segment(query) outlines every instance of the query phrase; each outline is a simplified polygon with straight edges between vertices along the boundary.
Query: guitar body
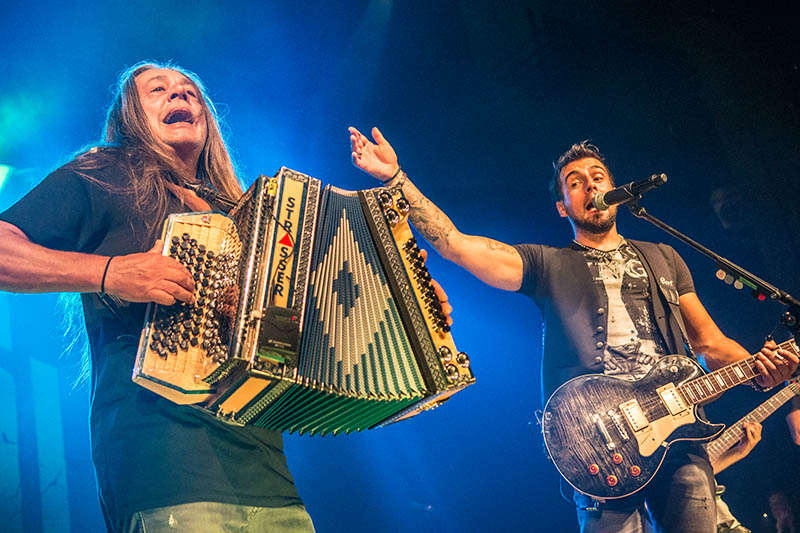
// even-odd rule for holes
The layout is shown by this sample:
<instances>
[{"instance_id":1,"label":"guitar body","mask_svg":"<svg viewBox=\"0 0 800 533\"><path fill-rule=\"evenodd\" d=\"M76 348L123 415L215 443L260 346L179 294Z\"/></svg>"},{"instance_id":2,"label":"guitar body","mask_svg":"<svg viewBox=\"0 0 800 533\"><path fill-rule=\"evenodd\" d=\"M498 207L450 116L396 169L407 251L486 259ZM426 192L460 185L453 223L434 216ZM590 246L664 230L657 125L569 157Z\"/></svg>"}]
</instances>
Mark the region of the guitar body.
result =
<instances>
[{"instance_id":1,"label":"guitar body","mask_svg":"<svg viewBox=\"0 0 800 533\"><path fill-rule=\"evenodd\" d=\"M641 490L653 477L662 463L671 443L681 440L708 441L724 430L724 424L711 424L699 418L694 405L684 399L676 389L678 385L702 375L704 371L696 361L679 354L661 357L644 379L633 381L597 374L579 376L561 385L550 397L543 411L542 422L543 437L548 454L563 477L578 491L600 500L621 498Z\"/></svg>"}]
</instances>

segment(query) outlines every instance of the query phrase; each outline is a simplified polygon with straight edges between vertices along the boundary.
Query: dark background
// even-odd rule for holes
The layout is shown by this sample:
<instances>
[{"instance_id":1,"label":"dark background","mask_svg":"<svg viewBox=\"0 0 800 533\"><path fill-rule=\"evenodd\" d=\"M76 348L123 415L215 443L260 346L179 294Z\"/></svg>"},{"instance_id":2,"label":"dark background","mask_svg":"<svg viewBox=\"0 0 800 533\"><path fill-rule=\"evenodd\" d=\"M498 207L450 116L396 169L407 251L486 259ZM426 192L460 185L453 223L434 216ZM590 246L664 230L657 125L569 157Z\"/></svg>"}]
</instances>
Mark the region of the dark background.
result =
<instances>
[{"instance_id":1,"label":"dark background","mask_svg":"<svg viewBox=\"0 0 800 533\"><path fill-rule=\"evenodd\" d=\"M759 7L743 2L681 1L659 6L649 2L493 2L483 1L399 2L384 1L235 3L231 2L49 2L5 4L0 28L0 209L10 204L83 145L98 139L115 76L125 67L142 59L172 60L200 75L222 112L243 183L286 165L346 189L370 188L375 183L350 165L347 126L381 126L414 182L465 231L509 242L566 243L571 235L545 191L553 160L573 142L589 138L606 153L619 184L665 171L670 183L646 197L648 211L787 291L800 296L798 238L800 50L790 3ZM526 298L488 288L458 268L433 256L428 264L455 306L454 339L471 357L478 382L437 411L379 431L334 438L286 437L286 450L292 472L319 532L560 531L576 527L571 506L558 496L558 475L544 456L532 413L539 407L540 314ZM9 295L0 293L0 399L6 408L0 418L0 521L16 531L95 531L102 528L89 456L87 385L72 389L78 356L65 352L55 295ZM767 498L776 491L788 495L797 514L799 450L789 440L782 412L764 422L764 439L748 458L719 476L734 514L755 531L775 530ZM692 268L698 295L723 330L754 353L777 323L783 308L772 302L762 303L717 281L713 263L627 212L619 217L620 232L627 237L670 242ZM740 386L707 409L711 420L732 423L768 397Z\"/></svg>"}]
</instances>

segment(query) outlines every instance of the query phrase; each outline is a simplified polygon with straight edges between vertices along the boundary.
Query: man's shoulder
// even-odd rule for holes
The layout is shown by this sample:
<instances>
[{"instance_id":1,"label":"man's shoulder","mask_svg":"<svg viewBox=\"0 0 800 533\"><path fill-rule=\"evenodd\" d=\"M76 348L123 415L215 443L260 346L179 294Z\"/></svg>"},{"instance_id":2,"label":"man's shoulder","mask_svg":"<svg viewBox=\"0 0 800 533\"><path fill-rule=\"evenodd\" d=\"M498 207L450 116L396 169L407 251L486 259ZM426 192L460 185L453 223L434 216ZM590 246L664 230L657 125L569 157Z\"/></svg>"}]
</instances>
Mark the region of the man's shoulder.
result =
<instances>
[{"instance_id":1,"label":"man's shoulder","mask_svg":"<svg viewBox=\"0 0 800 533\"><path fill-rule=\"evenodd\" d=\"M582 249L577 245L570 243L563 246L557 246L546 244L538 244L526 243L524 244L516 244L514 247L523 259L523 263L527 265L538 265L538 268L548 269L553 268L557 269L565 265L569 265L583 261Z\"/></svg>"},{"instance_id":2,"label":"man's shoulder","mask_svg":"<svg viewBox=\"0 0 800 533\"><path fill-rule=\"evenodd\" d=\"M111 146L91 147L79 153L70 160L52 172L51 176L66 178L79 178L91 184L115 188L120 187L127 188L130 182L130 168L126 154L122 149Z\"/></svg>"},{"instance_id":3,"label":"man's shoulder","mask_svg":"<svg viewBox=\"0 0 800 533\"><path fill-rule=\"evenodd\" d=\"M678 255L676 250L668 244L661 242L644 241L632 239L626 239L626 241L643 252L645 253L650 252L654 253L658 251L664 255L670 257L668 256Z\"/></svg>"},{"instance_id":4,"label":"man's shoulder","mask_svg":"<svg viewBox=\"0 0 800 533\"><path fill-rule=\"evenodd\" d=\"M535 250L540 251L544 253L556 253L560 251L574 249L570 246L557 246L545 244L533 243L521 243L517 244L514 244L513 247L519 250Z\"/></svg>"}]
</instances>

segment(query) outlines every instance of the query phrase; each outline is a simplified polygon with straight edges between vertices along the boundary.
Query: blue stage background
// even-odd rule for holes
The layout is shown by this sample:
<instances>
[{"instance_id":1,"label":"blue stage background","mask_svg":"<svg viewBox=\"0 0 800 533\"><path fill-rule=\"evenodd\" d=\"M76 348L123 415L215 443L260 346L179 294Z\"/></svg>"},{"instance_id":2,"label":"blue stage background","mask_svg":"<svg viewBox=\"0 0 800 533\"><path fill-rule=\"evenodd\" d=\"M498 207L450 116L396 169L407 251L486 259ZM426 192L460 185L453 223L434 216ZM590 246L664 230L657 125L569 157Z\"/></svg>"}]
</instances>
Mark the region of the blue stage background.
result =
<instances>
[{"instance_id":1,"label":"blue stage background","mask_svg":"<svg viewBox=\"0 0 800 533\"><path fill-rule=\"evenodd\" d=\"M568 243L570 227L558 217L545 188L553 159L573 142L589 138L605 152L620 184L664 171L671 181L645 200L650 212L796 296L800 294L797 192L800 163L800 46L786 9L760 10L744 2L680 1L658 9L647 3L485 1L397 2L382 0L247 3L202 1L194 2L6 2L0 26L0 209L4 209L85 144L98 140L114 81L121 69L142 59L171 60L199 74L220 107L244 185L285 165L346 189L365 189L376 184L350 165L347 125L381 127L412 179L464 231L509 242ZM334 438L285 437L289 465L319 532L569 531L576 527L571 506L559 496L558 476L544 455L533 414L539 406L540 313L525 297L491 289L433 253L428 265L455 305L453 334L459 347L470 354L478 382L440 409L381 430ZM90 460L87 384L74 388L78 356L67 352L56 295L0 295L0 521L8 531L101 531L103 527ZM763 441L746 460L722 474L732 511L754 531L774 531L768 497L782 491L797 505L800 452L789 440L782 414L766 420ZM762 303L717 281L713 263L644 222L622 213L619 224L623 236L672 243L691 267L700 298L723 330L754 352L777 323L783 308L771 302ZM732 423L767 397L740 387L707 409L713 421Z\"/></svg>"}]
</instances>

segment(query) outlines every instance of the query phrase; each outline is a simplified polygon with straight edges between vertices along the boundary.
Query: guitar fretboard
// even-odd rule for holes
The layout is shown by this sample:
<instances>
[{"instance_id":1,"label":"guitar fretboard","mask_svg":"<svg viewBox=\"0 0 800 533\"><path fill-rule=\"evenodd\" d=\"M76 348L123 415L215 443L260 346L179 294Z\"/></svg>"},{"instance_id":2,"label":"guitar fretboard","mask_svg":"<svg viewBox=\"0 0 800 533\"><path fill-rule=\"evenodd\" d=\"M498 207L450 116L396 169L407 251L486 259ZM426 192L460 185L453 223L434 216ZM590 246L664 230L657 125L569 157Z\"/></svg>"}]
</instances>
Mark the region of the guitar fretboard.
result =
<instances>
[{"instance_id":1,"label":"guitar fretboard","mask_svg":"<svg viewBox=\"0 0 800 533\"><path fill-rule=\"evenodd\" d=\"M756 355L741 360L709 373L681 384L677 387L688 406L700 403L735 386L745 382L759 375L759 371L755 365ZM799 356L800 352L793 338L778 345L778 347L791 351Z\"/></svg>"},{"instance_id":2,"label":"guitar fretboard","mask_svg":"<svg viewBox=\"0 0 800 533\"><path fill-rule=\"evenodd\" d=\"M739 441L742 437L744 433L743 426L745 422L749 421L760 422L764 420L784 404L796 395L800 395L800 383L795 379L780 391L772 396L767 400L724 431L721 436L706 445L707 452L712 462L716 460L726 451Z\"/></svg>"}]
</instances>

